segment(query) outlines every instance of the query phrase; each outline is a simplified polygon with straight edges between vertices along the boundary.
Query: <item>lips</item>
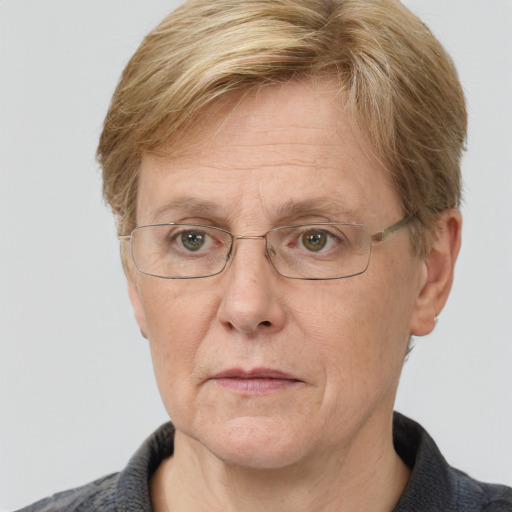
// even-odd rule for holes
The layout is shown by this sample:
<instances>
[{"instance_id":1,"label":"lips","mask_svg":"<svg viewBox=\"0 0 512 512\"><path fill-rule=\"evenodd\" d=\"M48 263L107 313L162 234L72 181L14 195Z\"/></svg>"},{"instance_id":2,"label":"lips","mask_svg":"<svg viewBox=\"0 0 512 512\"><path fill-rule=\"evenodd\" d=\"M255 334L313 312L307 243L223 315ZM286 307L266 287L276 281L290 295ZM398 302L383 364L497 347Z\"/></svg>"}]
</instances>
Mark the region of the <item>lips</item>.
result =
<instances>
[{"instance_id":1,"label":"lips","mask_svg":"<svg viewBox=\"0 0 512 512\"><path fill-rule=\"evenodd\" d=\"M245 370L238 368L233 368L221 372L215 375L212 379L215 383L222 387L232 391L248 395L253 394L266 394L290 388L302 382L292 375L275 369L267 368L257 368L249 370Z\"/></svg>"},{"instance_id":2,"label":"lips","mask_svg":"<svg viewBox=\"0 0 512 512\"><path fill-rule=\"evenodd\" d=\"M213 377L214 379L225 378L255 379L274 379L295 380L299 380L291 375L275 369L263 368L257 368L246 371L238 368L233 368L220 372Z\"/></svg>"}]
</instances>

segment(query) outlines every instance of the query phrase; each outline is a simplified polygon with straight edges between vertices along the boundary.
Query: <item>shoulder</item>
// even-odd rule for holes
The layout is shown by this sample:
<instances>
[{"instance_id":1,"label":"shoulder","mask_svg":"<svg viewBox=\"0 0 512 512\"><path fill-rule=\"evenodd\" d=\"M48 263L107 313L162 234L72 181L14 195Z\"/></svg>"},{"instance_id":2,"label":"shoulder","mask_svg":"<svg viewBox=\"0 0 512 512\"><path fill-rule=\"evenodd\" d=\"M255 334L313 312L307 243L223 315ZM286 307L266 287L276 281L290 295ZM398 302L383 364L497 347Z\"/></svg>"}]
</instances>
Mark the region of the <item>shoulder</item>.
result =
<instances>
[{"instance_id":1,"label":"shoulder","mask_svg":"<svg viewBox=\"0 0 512 512\"><path fill-rule=\"evenodd\" d=\"M91 511L106 512L151 512L151 507L149 483L152 476L162 461L173 454L174 427L168 422L146 439L121 472L112 474L96 480L86 485L65 491L39 501L27 507L21 509L16 512L87 512Z\"/></svg>"},{"instance_id":2,"label":"shoulder","mask_svg":"<svg viewBox=\"0 0 512 512\"><path fill-rule=\"evenodd\" d=\"M512 512L512 488L503 485L480 482L472 478L465 473L457 469L451 468L456 477L457 487L457 498L462 510L485 512Z\"/></svg>"},{"instance_id":3,"label":"shoulder","mask_svg":"<svg viewBox=\"0 0 512 512\"><path fill-rule=\"evenodd\" d=\"M114 510L114 503L115 497L113 491L114 484L119 474L112 474L94 481L86 485L58 493L19 510L18 512L57 512L61 511L72 512L76 512L88 510L107 511Z\"/></svg>"},{"instance_id":4,"label":"shoulder","mask_svg":"<svg viewBox=\"0 0 512 512\"><path fill-rule=\"evenodd\" d=\"M434 441L426 431L417 423L395 412L394 423L394 442L396 451L404 461L411 469L411 476L405 491L394 512L424 511L463 512L512 512L512 488L502 485L479 482L463 472L450 466L440 452Z\"/></svg>"}]
</instances>

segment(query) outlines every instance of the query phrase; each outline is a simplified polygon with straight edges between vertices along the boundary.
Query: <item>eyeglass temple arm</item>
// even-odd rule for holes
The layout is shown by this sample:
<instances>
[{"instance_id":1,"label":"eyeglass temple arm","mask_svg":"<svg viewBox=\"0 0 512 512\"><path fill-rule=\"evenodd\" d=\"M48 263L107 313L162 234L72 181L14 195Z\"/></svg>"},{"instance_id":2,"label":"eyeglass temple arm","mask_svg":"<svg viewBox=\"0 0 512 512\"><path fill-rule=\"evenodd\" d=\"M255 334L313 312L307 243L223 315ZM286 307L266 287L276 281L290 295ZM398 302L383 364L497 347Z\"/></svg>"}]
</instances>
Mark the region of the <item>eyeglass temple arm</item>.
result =
<instances>
[{"instance_id":1,"label":"eyeglass temple arm","mask_svg":"<svg viewBox=\"0 0 512 512\"><path fill-rule=\"evenodd\" d=\"M372 242L378 243L386 240L389 236L408 224L413 218L416 214L416 211L406 217L400 221L385 229L372 235Z\"/></svg>"}]
</instances>

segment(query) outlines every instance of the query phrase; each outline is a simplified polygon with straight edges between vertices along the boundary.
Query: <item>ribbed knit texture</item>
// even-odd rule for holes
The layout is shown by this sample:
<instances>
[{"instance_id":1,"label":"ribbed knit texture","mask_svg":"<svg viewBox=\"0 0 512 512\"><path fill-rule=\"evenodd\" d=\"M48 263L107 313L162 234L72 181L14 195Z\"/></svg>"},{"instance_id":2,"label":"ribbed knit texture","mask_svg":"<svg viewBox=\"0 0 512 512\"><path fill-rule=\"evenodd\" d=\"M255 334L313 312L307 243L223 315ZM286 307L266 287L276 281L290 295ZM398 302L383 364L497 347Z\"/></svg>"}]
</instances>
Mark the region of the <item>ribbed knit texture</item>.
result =
<instances>
[{"instance_id":1,"label":"ribbed knit texture","mask_svg":"<svg viewBox=\"0 0 512 512\"><path fill-rule=\"evenodd\" d=\"M512 488L500 485L482 483L471 478L466 474L448 465L432 438L428 434L419 424L395 412L394 423L394 439L395 449L402 459L412 470L411 476L405 491L400 500L394 512L512 512Z\"/></svg>"}]
</instances>

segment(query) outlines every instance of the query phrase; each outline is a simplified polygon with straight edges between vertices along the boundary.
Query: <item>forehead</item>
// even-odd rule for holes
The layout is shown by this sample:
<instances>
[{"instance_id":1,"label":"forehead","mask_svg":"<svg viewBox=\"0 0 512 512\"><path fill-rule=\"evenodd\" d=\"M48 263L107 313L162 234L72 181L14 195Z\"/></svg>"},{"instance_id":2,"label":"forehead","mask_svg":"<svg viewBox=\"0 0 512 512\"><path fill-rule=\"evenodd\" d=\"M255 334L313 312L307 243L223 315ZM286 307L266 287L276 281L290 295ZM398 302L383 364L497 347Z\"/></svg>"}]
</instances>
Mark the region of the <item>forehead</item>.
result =
<instances>
[{"instance_id":1,"label":"forehead","mask_svg":"<svg viewBox=\"0 0 512 512\"><path fill-rule=\"evenodd\" d=\"M137 210L137 223L171 222L190 214L215 218L260 217L261 222L276 223L305 215L315 215L324 213L335 220L350 220L358 222L385 214L387 210L397 210L398 201L388 175L382 169L347 116L341 97L336 95L328 83L308 83L296 82L280 86L274 85L223 102L207 112L166 146L143 156L140 171Z\"/></svg>"}]
</instances>

